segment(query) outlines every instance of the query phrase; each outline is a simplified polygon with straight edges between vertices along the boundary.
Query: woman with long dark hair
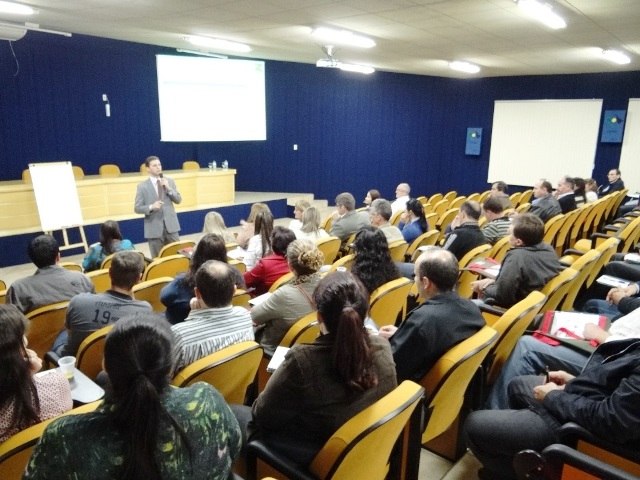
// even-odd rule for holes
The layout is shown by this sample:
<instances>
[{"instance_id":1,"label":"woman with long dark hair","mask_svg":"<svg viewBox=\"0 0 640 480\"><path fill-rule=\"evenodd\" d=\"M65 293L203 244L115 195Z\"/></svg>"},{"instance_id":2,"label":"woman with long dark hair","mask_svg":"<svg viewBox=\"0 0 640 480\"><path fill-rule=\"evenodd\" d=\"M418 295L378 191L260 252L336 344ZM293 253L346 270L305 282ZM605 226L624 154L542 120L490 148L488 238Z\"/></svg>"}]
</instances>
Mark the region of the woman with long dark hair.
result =
<instances>
[{"instance_id":1,"label":"woman with long dark hair","mask_svg":"<svg viewBox=\"0 0 640 480\"><path fill-rule=\"evenodd\" d=\"M0 443L24 428L59 415L72 408L71 392L69 383L64 375L56 369L38 373L43 364L34 351L28 349L25 335L28 319L13 305L0 305Z\"/></svg>"},{"instance_id":2,"label":"woman with long dark hair","mask_svg":"<svg viewBox=\"0 0 640 480\"><path fill-rule=\"evenodd\" d=\"M428 230L429 226L425 214L423 205L416 199L412 198L407 203L406 211L402 216L401 220L398 226L402 232L406 242L410 244L417 238Z\"/></svg>"},{"instance_id":3,"label":"woman with long dark hair","mask_svg":"<svg viewBox=\"0 0 640 480\"><path fill-rule=\"evenodd\" d=\"M69 415L56 420L47 427L28 465L24 478L49 480L75 478L136 480L141 479L230 479L231 466L240 449L241 437L237 422L223 398L212 386L202 382L181 389L170 388L169 381L173 368L173 338L169 325L152 316L144 315L120 319L106 338L103 363L110 382L110 388L103 404L96 411L82 415Z\"/></svg>"},{"instance_id":4,"label":"woman with long dark hair","mask_svg":"<svg viewBox=\"0 0 640 480\"><path fill-rule=\"evenodd\" d=\"M271 243L271 236L274 224L274 220L270 211L261 211L256 214L254 225L254 236L249 240L247 248L243 258L247 271L250 271L263 256L267 255L272 252Z\"/></svg>"},{"instance_id":5,"label":"woman with long dark hair","mask_svg":"<svg viewBox=\"0 0 640 480\"><path fill-rule=\"evenodd\" d=\"M246 285L249 289L253 288L252 296L257 296L266 293L271 287L280 277L289 273L290 271L286 256L287 249L290 243L296 239L294 232L287 228L276 226L271 235L271 239L272 252L262 257L251 271L245 272L243 276Z\"/></svg>"},{"instance_id":6,"label":"woman with long dark hair","mask_svg":"<svg viewBox=\"0 0 640 480\"><path fill-rule=\"evenodd\" d=\"M190 261L189 270L185 273L179 274L167 285L162 290L160 296L161 302L167 307L165 315L168 321L172 324L180 323L187 317L190 311L190 300L194 297L195 275L200 266L209 260L217 260L228 264L226 247L224 238L217 234L205 234L198 243L194 251ZM242 275L238 270L234 269L236 276L235 284L239 288L244 288L245 284Z\"/></svg>"},{"instance_id":7,"label":"woman with long dark hair","mask_svg":"<svg viewBox=\"0 0 640 480\"><path fill-rule=\"evenodd\" d=\"M365 286L369 294L382 285L401 276L399 271L391 257L387 240L382 230L374 227L363 227L356 235L353 247L355 251L355 259L351 271Z\"/></svg>"},{"instance_id":8,"label":"woman with long dark hair","mask_svg":"<svg viewBox=\"0 0 640 480\"><path fill-rule=\"evenodd\" d=\"M108 256L118 251L125 250L134 250L134 246L131 241L127 239L123 239L117 221L109 220L101 224L100 231L99 242L91 245L89 251L83 260L83 268L85 272L99 269L104 259Z\"/></svg>"},{"instance_id":9,"label":"woman with long dark hair","mask_svg":"<svg viewBox=\"0 0 640 480\"><path fill-rule=\"evenodd\" d=\"M318 313L321 335L313 344L297 344L288 353L284 361L275 372L253 406L253 418L257 434L274 447L283 449L285 454L303 463L308 463L331 435L345 422L395 388L396 384L395 368L388 342L377 336L369 336L363 325L369 306L367 293L362 284L347 271L328 274L318 285L313 294Z\"/></svg>"}]
</instances>

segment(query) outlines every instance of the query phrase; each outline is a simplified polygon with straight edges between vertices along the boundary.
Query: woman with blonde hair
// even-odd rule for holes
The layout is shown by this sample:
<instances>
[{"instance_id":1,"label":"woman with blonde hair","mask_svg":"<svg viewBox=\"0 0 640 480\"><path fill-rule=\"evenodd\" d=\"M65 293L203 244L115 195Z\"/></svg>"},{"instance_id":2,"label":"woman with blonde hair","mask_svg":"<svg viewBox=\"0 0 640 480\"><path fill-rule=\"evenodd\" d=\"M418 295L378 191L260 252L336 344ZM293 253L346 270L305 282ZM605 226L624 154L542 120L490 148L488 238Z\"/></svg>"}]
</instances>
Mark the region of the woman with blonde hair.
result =
<instances>
[{"instance_id":1,"label":"woman with blonde hair","mask_svg":"<svg viewBox=\"0 0 640 480\"><path fill-rule=\"evenodd\" d=\"M240 247L247 248L249 240L255 235L255 226L254 224L256 216L261 212L271 212L267 204L263 203L253 203L251 209L246 221L242 220L240 223L242 227L241 231L237 235L236 241Z\"/></svg>"},{"instance_id":2,"label":"woman with blonde hair","mask_svg":"<svg viewBox=\"0 0 640 480\"><path fill-rule=\"evenodd\" d=\"M228 231L223 218L221 214L215 211L209 211L204 218L203 234L216 234L222 237L226 243L236 243L236 238L232 233Z\"/></svg>"},{"instance_id":3,"label":"woman with blonde hair","mask_svg":"<svg viewBox=\"0 0 640 480\"><path fill-rule=\"evenodd\" d=\"M294 220L291 221L288 228L293 231L301 229L303 223L302 220L303 213L311 206L307 200L301 199L303 200L299 200L295 203L294 210Z\"/></svg>"},{"instance_id":4,"label":"woman with blonde hair","mask_svg":"<svg viewBox=\"0 0 640 480\"><path fill-rule=\"evenodd\" d=\"M320 239L328 237L330 235L322 228L320 228L321 218L319 212L315 207L311 206L305 210L301 217L302 221L301 228L293 231L298 239L309 239L315 242Z\"/></svg>"},{"instance_id":5,"label":"woman with blonde hair","mask_svg":"<svg viewBox=\"0 0 640 480\"><path fill-rule=\"evenodd\" d=\"M300 318L314 310L312 294L320 279L319 269L323 266L324 257L313 241L306 239L298 239L289 244L286 255L290 270L294 273L293 281L280 287L264 302L254 307L251 311L252 321L257 325L256 338L261 344L267 353L273 353L291 325Z\"/></svg>"}]
</instances>

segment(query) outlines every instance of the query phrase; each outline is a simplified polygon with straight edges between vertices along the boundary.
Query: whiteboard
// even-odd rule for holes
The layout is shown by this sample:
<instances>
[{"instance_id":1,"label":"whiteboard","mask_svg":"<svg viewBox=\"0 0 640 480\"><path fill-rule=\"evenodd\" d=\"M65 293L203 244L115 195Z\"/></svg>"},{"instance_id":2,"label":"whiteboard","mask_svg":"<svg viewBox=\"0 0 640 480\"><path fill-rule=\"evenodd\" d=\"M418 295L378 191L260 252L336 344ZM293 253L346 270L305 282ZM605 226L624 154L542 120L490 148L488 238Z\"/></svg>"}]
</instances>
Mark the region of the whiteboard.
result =
<instances>
[{"instance_id":1,"label":"whiteboard","mask_svg":"<svg viewBox=\"0 0 640 480\"><path fill-rule=\"evenodd\" d=\"M495 101L489 165L487 182L491 183L500 180L512 185L531 186L540 178L545 178L554 184L564 175L590 177L594 166L603 99L587 99L585 100L549 100Z\"/></svg>"},{"instance_id":2,"label":"whiteboard","mask_svg":"<svg viewBox=\"0 0 640 480\"><path fill-rule=\"evenodd\" d=\"M81 226L83 221L76 185L71 162L53 162L51 163L39 163L29 164L31 177L42 230L46 232L72 227Z\"/></svg>"},{"instance_id":3,"label":"whiteboard","mask_svg":"<svg viewBox=\"0 0 640 480\"><path fill-rule=\"evenodd\" d=\"M638 167L638 159L640 159L640 99L629 99L628 109L625 122L625 128L621 152L619 167L621 171L623 180L630 193L640 192L640 170Z\"/></svg>"}]
</instances>

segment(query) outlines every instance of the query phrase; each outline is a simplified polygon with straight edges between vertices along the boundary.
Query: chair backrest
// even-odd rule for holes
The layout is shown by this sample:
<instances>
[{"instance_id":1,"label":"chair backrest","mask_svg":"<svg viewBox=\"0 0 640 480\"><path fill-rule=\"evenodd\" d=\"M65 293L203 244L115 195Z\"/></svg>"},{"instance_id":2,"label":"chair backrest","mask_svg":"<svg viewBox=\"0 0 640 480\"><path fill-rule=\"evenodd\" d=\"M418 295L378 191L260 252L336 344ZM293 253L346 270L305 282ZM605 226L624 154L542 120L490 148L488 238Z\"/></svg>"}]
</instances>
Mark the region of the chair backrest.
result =
<instances>
[{"instance_id":1,"label":"chair backrest","mask_svg":"<svg viewBox=\"0 0 640 480\"><path fill-rule=\"evenodd\" d=\"M74 177L76 180L80 180L84 178L85 174L81 166L73 165L72 170Z\"/></svg>"},{"instance_id":2,"label":"chair backrest","mask_svg":"<svg viewBox=\"0 0 640 480\"><path fill-rule=\"evenodd\" d=\"M520 204L530 202L533 194L533 190L532 189L528 189L528 190L523 191L520 199Z\"/></svg>"},{"instance_id":3,"label":"chair backrest","mask_svg":"<svg viewBox=\"0 0 640 480\"><path fill-rule=\"evenodd\" d=\"M544 227L544 234L543 241L551 245L554 245L554 241L557 234L563 223L564 219L564 214L559 214L547 220Z\"/></svg>"},{"instance_id":4,"label":"chair backrest","mask_svg":"<svg viewBox=\"0 0 640 480\"><path fill-rule=\"evenodd\" d=\"M523 203L521 203L515 208L515 212L518 213L524 213L528 212L531 206L531 203L527 202Z\"/></svg>"},{"instance_id":5,"label":"chair backrest","mask_svg":"<svg viewBox=\"0 0 640 480\"><path fill-rule=\"evenodd\" d=\"M455 199L457 198L457 192L455 191L448 191L443 197L443 199L445 199L451 202Z\"/></svg>"},{"instance_id":6,"label":"chair backrest","mask_svg":"<svg viewBox=\"0 0 640 480\"><path fill-rule=\"evenodd\" d=\"M166 312L166 307L160 300L160 291L174 279L171 277L167 276L165 277L159 277L144 281L134 285L132 290L135 298L138 300L146 301L150 303L154 312L161 313Z\"/></svg>"},{"instance_id":7,"label":"chair backrest","mask_svg":"<svg viewBox=\"0 0 640 480\"><path fill-rule=\"evenodd\" d=\"M320 332L317 317L317 311L313 311L298 320L290 327L278 346L290 347L299 343L309 343L315 340L318 336Z\"/></svg>"},{"instance_id":8,"label":"chair backrest","mask_svg":"<svg viewBox=\"0 0 640 480\"><path fill-rule=\"evenodd\" d=\"M2 280L0 280L0 290L6 290L7 288L6 282Z\"/></svg>"},{"instance_id":9,"label":"chair backrest","mask_svg":"<svg viewBox=\"0 0 640 480\"><path fill-rule=\"evenodd\" d=\"M223 396L228 404L243 404L248 387L254 380L263 355L263 351L259 344L253 341L245 341L227 347L204 357L190 364L177 373L171 384L180 387L187 386L199 381L203 381L215 387Z\"/></svg>"},{"instance_id":10,"label":"chair backrest","mask_svg":"<svg viewBox=\"0 0 640 480\"><path fill-rule=\"evenodd\" d=\"M393 261L400 262L404 261L405 254L408 248L407 242L403 240L397 240L390 243L389 248L390 254Z\"/></svg>"},{"instance_id":11,"label":"chair backrest","mask_svg":"<svg viewBox=\"0 0 640 480\"><path fill-rule=\"evenodd\" d=\"M29 168L22 170L22 179L23 183L27 183L30 184L32 183L32 179Z\"/></svg>"},{"instance_id":12,"label":"chair backrest","mask_svg":"<svg viewBox=\"0 0 640 480\"><path fill-rule=\"evenodd\" d=\"M23 475L34 448L45 429L52 421L60 417L56 417L44 421L20 431L5 441L0 444L0 478L7 480L21 479ZM96 410L96 408L103 402L100 400L95 402L83 405L65 413L61 416L86 413Z\"/></svg>"},{"instance_id":13,"label":"chair backrest","mask_svg":"<svg viewBox=\"0 0 640 480\"><path fill-rule=\"evenodd\" d=\"M560 309L564 311L572 311L576 299L583 286L585 286L592 271L600 258L601 254L598 250L592 249L584 254L572 263L571 268L579 272L569 288Z\"/></svg>"},{"instance_id":14,"label":"chair backrest","mask_svg":"<svg viewBox=\"0 0 640 480\"><path fill-rule=\"evenodd\" d=\"M355 260L355 254L348 254L333 262L329 268L329 272L335 271L340 267L344 267L348 270L350 270Z\"/></svg>"},{"instance_id":15,"label":"chair backrest","mask_svg":"<svg viewBox=\"0 0 640 480\"><path fill-rule=\"evenodd\" d=\"M409 292L413 283L412 281L404 277L387 282L372 292L370 296L370 309L369 316L380 326L388 324L390 320L395 320L400 312L404 310Z\"/></svg>"},{"instance_id":16,"label":"chair backrest","mask_svg":"<svg viewBox=\"0 0 640 480\"><path fill-rule=\"evenodd\" d=\"M73 262L66 261L62 262L62 261L58 263L58 266L60 266L68 270L73 271L82 272L83 270L82 266L80 264Z\"/></svg>"},{"instance_id":17,"label":"chair backrest","mask_svg":"<svg viewBox=\"0 0 640 480\"><path fill-rule=\"evenodd\" d=\"M399 210L392 215L389 221L390 224L396 226L400 223L400 219L402 215L404 212L404 210Z\"/></svg>"},{"instance_id":18,"label":"chair backrest","mask_svg":"<svg viewBox=\"0 0 640 480\"><path fill-rule=\"evenodd\" d=\"M448 210L449 210L449 206L450 202L446 199L442 199L436 203L431 202L434 208L433 212L437 214L439 218Z\"/></svg>"},{"instance_id":19,"label":"chair backrest","mask_svg":"<svg viewBox=\"0 0 640 480\"><path fill-rule=\"evenodd\" d=\"M522 197L522 193L520 192L516 192L512 194L511 194L509 198L512 206L515 207L517 207L520 203L520 201Z\"/></svg>"},{"instance_id":20,"label":"chair backrest","mask_svg":"<svg viewBox=\"0 0 640 480\"><path fill-rule=\"evenodd\" d=\"M102 269L106 269L110 268L113 257L116 253L108 255L104 258L101 264L100 268ZM137 253L140 254L140 255L145 263L145 265L149 262L144 255L143 251L139 251L133 250Z\"/></svg>"},{"instance_id":21,"label":"chair backrest","mask_svg":"<svg viewBox=\"0 0 640 480\"><path fill-rule=\"evenodd\" d=\"M120 176L121 172L121 171L118 165L114 164L104 164L99 167L99 175L103 177L115 177Z\"/></svg>"},{"instance_id":22,"label":"chair backrest","mask_svg":"<svg viewBox=\"0 0 640 480\"><path fill-rule=\"evenodd\" d=\"M159 258L162 258L178 254L182 249L195 247L195 242L188 240L181 240L174 242L170 243L162 247L158 255Z\"/></svg>"},{"instance_id":23,"label":"chair backrest","mask_svg":"<svg viewBox=\"0 0 640 480\"><path fill-rule=\"evenodd\" d=\"M167 276L174 277L179 273L186 272L189 267L189 259L183 255L177 254L155 259L145 269L142 280L144 281Z\"/></svg>"},{"instance_id":24,"label":"chair backrest","mask_svg":"<svg viewBox=\"0 0 640 480\"><path fill-rule=\"evenodd\" d=\"M561 255L567 245L568 240L570 237L570 233L578 217L581 212L577 209L574 209L566 214L562 223L555 238L553 246L555 249L557 254Z\"/></svg>"},{"instance_id":25,"label":"chair backrest","mask_svg":"<svg viewBox=\"0 0 640 480\"><path fill-rule=\"evenodd\" d=\"M434 206L445 197L444 196L442 193L436 193L430 197L429 198L429 203Z\"/></svg>"},{"instance_id":26,"label":"chair backrest","mask_svg":"<svg viewBox=\"0 0 640 480\"><path fill-rule=\"evenodd\" d=\"M491 245L487 243L478 246L469 251L460 259L458 263L460 269L466 268L471 262L479 258L486 258L487 254L492 249Z\"/></svg>"},{"instance_id":27,"label":"chair backrest","mask_svg":"<svg viewBox=\"0 0 640 480\"><path fill-rule=\"evenodd\" d=\"M243 262L239 260L235 259L228 259L228 264L232 266L242 273L244 274L246 271L246 264Z\"/></svg>"},{"instance_id":28,"label":"chair backrest","mask_svg":"<svg viewBox=\"0 0 640 480\"><path fill-rule=\"evenodd\" d=\"M76 367L91 379L95 379L102 370L102 363L104 355L104 347L106 336L113 327L113 325L108 325L92 333L82 341L76 354Z\"/></svg>"},{"instance_id":29,"label":"chair backrest","mask_svg":"<svg viewBox=\"0 0 640 480\"><path fill-rule=\"evenodd\" d=\"M250 294L246 291L241 289L237 289L234 294L232 298L232 306L238 306L248 308L250 307L249 301L251 300Z\"/></svg>"},{"instance_id":30,"label":"chair backrest","mask_svg":"<svg viewBox=\"0 0 640 480\"><path fill-rule=\"evenodd\" d=\"M335 260L338 254L341 244L341 240L337 237L331 236L320 239L316 242L317 247L323 253L324 257L324 265L331 265Z\"/></svg>"},{"instance_id":31,"label":"chair backrest","mask_svg":"<svg viewBox=\"0 0 640 480\"><path fill-rule=\"evenodd\" d=\"M463 402L466 389L491 348L497 340L498 336L497 332L490 327L485 326L473 335L450 349L441 357L420 382L426 392L425 402L428 412L428 420L421 440L423 444L438 436L448 429L460 412Z\"/></svg>"},{"instance_id":32,"label":"chair backrest","mask_svg":"<svg viewBox=\"0 0 640 480\"><path fill-rule=\"evenodd\" d=\"M386 477L392 450L400 434L423 397L424 389L412 381L404 381L391 392L350 419L332 435L315 457L308 468L316 478L325 480L353 479L382 480Z\"/></svg>"},{"instance_id":33,"label":"chair backrest","mask_svg":"<svg viewBox=\"0 0 640 480\"><path fill-rule=\"evenodd\" d=\"M95 288L96 293L100 293L105 292L111 288L111 281L108 268L102 269L91 271L86 274L92 282Z\"/></svg>"},{"instance_id":34,"label":"chair backrest","mask_svg":"<svg viewBox=\"0 0 640 480\"><path fill-rule=\"evenodd\" d=\"M457 197L450 201L449 208L460 208L460 207L463 203L467 201L467 197L465 196L461 196Z\"/></svg>"},{"instance_id":35,"label":"chair backrest","mask_svg":"<svg viewBox=\"0 0 640 480\"><path fill-rule=\"evenodd\" d=\"M590 203L587 203L582 206L578 208L578 213L576 218L572 225L566 244L570 249L577 240L580 234L584 228L586 220L594 205Z\"/></svg>"},{"instance_id":36,"label":"chair backrest","mask_svg":"<svg viewBox=\"0 0 640 480\"><path fill-rule=\"evenodd\" d=\"M273 283L269 289L269 292L273 292L283 285L290 282L294 279L294 272L290 272L285 274L280 277Z\"/></svg>"},{"instance_id":37,"label":"chair backrest","mask_svg":"<svg viewBox=\"0 0 640 480\"><path fill-rule=\"evenodd\" d=\"M408 257L414 262L413 256L419 247L424 246L435 245L439 235L439 231L435 229L432 229L420 235L409 245L405 254Z\"/></svg>"},{"instance_id":38,"label":"chair backrest","mask_svg":"<svg viewBox=\"0 0 640 480\"><path fill-rule=\"evenodd\" d=\"M44 358L44 356L51 348L55 339L64 328L66 313L69 302L65 301L44 306L29 312L26 316L29 320L29 327L27 331L27 337L30 349L34 350L40 358Z\"/></svg>"},{"instance_id":39,"label":"chair backrest","mask_svg":"<svg viewBox=\"0 0 640 480\"><path fill-rule=\"evenodd\" d=\"M546 295L547 299L540 312L544 312L557 309L561 302L567 294L572 285L573 282L578 275L578 272L572 268L567 268L548 281L546 285L541 289L542 293Z\"/></svg>"},{"instance_id":40,"label":"chair backrest","mask_svg":"<svg viewBox=\"0 0 640 480\"><path fill-rule=\"evenodd\" d=\"M0 290L0 304L6 304L6 301L7 289L4 289Z\"/></svg>"},{"instance_id":41,"label":"chair backrest","mask_svg":"<svg viewBox=\"0 0 640 480\"><path fill-rule=\"evenodd\" d=\"M516 344L527 328L532 322L535 317L540 311L546 298L545 295L538 291L533 291L524 299L514 305L503 314L491 327L498 332L498 338L495 344L491 349L484 363L486 372L485 377L485 382L488 386L493 384Z\"/></svg>"},{"instance_id":42,"label":"chair backrest","mask_svg":"<svg viewBox=\"0 0 640 480\"><path fill-rule=\"evenodd\" d=\"M478 275L475 273L465 269L472 261L483 258L486 258L492 246L488 244L483 244L467 252L459 262L460 274L458 281L458 294L464 298L471 298L473 291L471 283L477 279Z\"/></svg>"},{"instance_id":43,"label":"chair backrest","mask_svg":"<svg viewBox=\"0 0 640 480\"><path fill-rule=\"evenodd\" d=\"M327 232L329 232L332 226L333 222L333 218L334 218L332 214L330 214L322 221L320 227L326 231Z\"/></svg>"},{"instance_id":44,"label":"chair backrest","mask_svg":"<svg viewBox=\"0 0 640 480\"><path fill-rule=\"evenodd\" d=\"M183 162L182 167L183 170L199 170L200 166L198 162L193 160L187 160Z\"/></svg>"},{"instance_id":45,"label":"chair backrest","mask_svg":"<svg viewBox=\"0 0 640 480\"><path fill-rule=\"evenodd\" d=\"M447 226L454 220L459 211L458 207L453 209L450 209L443 213L438 220L436 224L436 228L440 231L440 239L445 238Z\"/></svg>"},{"instance_id":46,"label":"chair backrest","mask_svg":"<svg viewBox=\"0 0 640 480\"><path fill-rule=\"evenodd\" d=\"M638 239L638 235L640 234L640 217L636 217L619 231L620 232L616 235L622 243L620 249L620 253L628 253L631 248L635 245Z\"/></svg>"},{"instance_id":47,"label":"chair backrest","mask_svg":"<svg viewBox=\"0 0 640 480\"><path fill-rule=\"evenodd\" d=\"M500 263L502 262L507 253L511 247L509 240L511 236L507 235L495 243L487 254L487 257L491 258L495 260Z\"/></svg>"},{"instance_id":48,"label":"chair backrest","mask_svg":"<svg viewBox=\"0 0 640 480\"><path fill-rule=\"evenodd\" d=\"M596 247L596 250L602 253L598 260L589 273L586 284L587 288L592 285L592 284L598 276L601 270L611 259L616 254L619 243L618 238L609 238Z\"/></svg>"}]
</instances>

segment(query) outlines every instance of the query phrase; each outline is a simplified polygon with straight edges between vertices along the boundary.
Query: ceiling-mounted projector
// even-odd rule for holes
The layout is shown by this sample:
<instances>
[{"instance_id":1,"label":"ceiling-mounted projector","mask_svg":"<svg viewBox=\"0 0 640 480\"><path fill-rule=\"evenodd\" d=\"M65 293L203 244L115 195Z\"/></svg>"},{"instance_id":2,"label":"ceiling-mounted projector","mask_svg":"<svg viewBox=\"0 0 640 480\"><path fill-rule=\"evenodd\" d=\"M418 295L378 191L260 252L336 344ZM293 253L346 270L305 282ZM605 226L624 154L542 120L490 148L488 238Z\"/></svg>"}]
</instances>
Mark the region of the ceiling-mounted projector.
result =
<instances>
[{"instance_id":1,"label":"ceiling-mounted projector","mask_svg":"<svg viewBox=\"0 0 640 480\"><path fill-rule=\"evenodd\" d=\"M5 25L0 25L0 40L5 40L14 41L22 39L25 35L27 31L25 28L7 26Z\"/></svg>"},{"instance_id":2,"label":"ceiling-mounted projector","mask_svg":"<svg viewBox=\"0 0 640 480\"><path fill-rule=\"evenodd\" d=\"M334 57L334 46L330 45L322 47L322 48L328 58L319 59L316 63L316 67L327 68L336 68L345 71L367 74L372 74L375 70L373 67L364 65L345 63L338 60Z\"/></svg>"}]
</instances>

